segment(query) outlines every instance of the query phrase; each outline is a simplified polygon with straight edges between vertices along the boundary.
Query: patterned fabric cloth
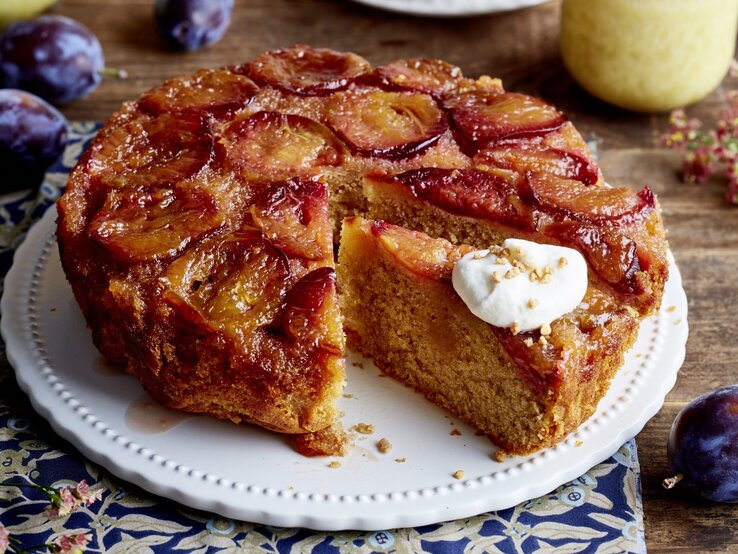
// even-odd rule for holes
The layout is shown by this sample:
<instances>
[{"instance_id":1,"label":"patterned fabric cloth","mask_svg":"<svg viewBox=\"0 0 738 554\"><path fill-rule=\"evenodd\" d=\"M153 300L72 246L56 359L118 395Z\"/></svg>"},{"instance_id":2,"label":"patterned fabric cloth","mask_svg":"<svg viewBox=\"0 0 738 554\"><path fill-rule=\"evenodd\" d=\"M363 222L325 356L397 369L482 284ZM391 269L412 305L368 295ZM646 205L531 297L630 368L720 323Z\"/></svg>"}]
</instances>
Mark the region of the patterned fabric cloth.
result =
<instances>
[{"instance_id":1,"label":"patterned fabric cloth","mask_svg":"<svg viewBox=\"0 0 738 554\"><path fill-rule=\"evenodd\" d=\"M455 521L405 529L379 530L372 532L317 532L304 529L280 528L230 520L216 515L197 511L149 494L112 476L102 468L86 461L73 447L54 434L46 422L34 413L27 398L17 386L2 349L0 356L0 481L7 483L36 483L58 487L84 480L102 493L102 499L62 520L50 520L44 515L45 497L32 489L0 488L0 522L26 547L47 543L62 533L89 533L92 539L86 550L93 552L159 552L215 553L219 552L323 553L410 552L444 553L529 552L551 551L573 553L645 552L638 460L634 440L627 442L616 454L577 479L546 495L509 509ZM98 127L89 123L74 123L66 155L52 168L38 193L6 195L0 202L0 276L4 276L12 261L12 255L28 229L58 197L66 181L66 176Z\"/></svg>"}]
</instances>

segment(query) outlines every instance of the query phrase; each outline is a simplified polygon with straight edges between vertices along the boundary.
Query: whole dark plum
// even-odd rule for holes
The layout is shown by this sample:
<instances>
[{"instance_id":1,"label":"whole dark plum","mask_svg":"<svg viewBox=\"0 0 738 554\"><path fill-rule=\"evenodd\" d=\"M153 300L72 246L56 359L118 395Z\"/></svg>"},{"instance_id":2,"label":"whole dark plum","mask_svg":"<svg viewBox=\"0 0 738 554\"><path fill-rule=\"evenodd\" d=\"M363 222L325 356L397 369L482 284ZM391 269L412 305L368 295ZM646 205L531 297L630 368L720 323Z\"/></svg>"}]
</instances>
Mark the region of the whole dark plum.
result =
<instances>
[{"instance_id":1,"label":"whole dark plum","mask_svg":"<svg viewBox=\"0 0 738 554\"><path fill-rule=\"evenodd\" d=\"M694 400L679 412L672 426L668 442L668 458L675 476L664 481L664 486L670 488L679 483L683 483L704 498L719 502L738 503L738 385L731 385L710 392Z\"/></svg>"},{"instance_id":2,"label":"whole dark plum","mask_svg":"<svg viewBox=\"0 0 738 554\"><path fill-rule=\"evenodd\" d=\"M0 76L4 87L22 89L33 93L54 104L65 103L86 95L99 85L104 64L104 55L99 41L89 29L76 21L62 16L43 16L34 20L17 22L9 25L0 39Z\"/></svg>"},{"instance_id":3,"label":"whole dark plum","mask_svg":"<svg viewBox=\"0 0 738 554\"><path fill-rule=\"evenodd\" d=\"M3 172L3 177L0 192L4 194L13 191L37 186L41 181L47 168L60 157L65 147L68 130L67 121L61 113L42 99L24 91L9 89L0 89L0 166Z\"/></svg>"},{"instance_id":4,"label":"whole dark plum","mask_svg":"<svg viewBox=\"0 0 738 554\"><path fill-rule=\"evenodd\" d=\"M233 6L233 0L156 0L155 7L155 16L161 35L175 46L185 50L194 50L206 47L220 40L225 33L230 23Z\"/></svg>"}]
</instances>

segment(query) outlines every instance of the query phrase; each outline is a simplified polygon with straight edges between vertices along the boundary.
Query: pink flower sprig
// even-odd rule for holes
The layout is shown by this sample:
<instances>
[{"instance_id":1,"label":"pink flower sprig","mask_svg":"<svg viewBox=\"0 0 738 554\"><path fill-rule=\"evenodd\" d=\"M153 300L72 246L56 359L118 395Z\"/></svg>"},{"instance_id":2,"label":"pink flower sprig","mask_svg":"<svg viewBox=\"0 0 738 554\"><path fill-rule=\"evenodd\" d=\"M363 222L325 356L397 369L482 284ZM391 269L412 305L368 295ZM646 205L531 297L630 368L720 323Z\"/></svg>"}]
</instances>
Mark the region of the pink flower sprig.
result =
<instances>
[{"instance_id":1,"label":"pink flower sprig","mask_svg":"<svg viewBox=\"0 0 738 554\"><path fill-rule=\"evenodd\" d=\"M101 491L91 491L85 480L82 480L73 487L63 487L59 489L51 489L52 493L48 495L51 503L45 510L45 514L51 519L58 519L66 516L82 506L89 506L101 499Z\"/></svg>"},{"instance_id":2,"label":"pink flower sprig","mask_svg":"<svg viewBox=\"0 0 738 554\"><path fill-rule=\"evenodd\" d=\"M57 519L65 517L83 506L89 506L102 498L101 490L91 491L87 482L83 480L73 485L57 488L29 483L2 483L0 487L9 487L26 488L38 490L45 494L50 504L44 509L44 515L51 519ZM81 554L91 539L91 534L62 534L55 538L51 543L22 549L18 540L11 536L7 528L0 524L0 554L11 552L18 554L33 552L43 548L53 554Z\"/></svg>"},{"instance_id":3,"label":"pink flower sprig","mask_svg":"<svg viewBox=\"0 0 738 554\"><path fill-rule=\"evenodd\" d=\"M36 546L28 548L21 548L18 540L10 536L9 531L0 523L0 554L4 554L9 551L15 554L28 554L45 547L50 554L83 554L85 548L91 539L91 534L63 534L53 539L51 543Z\"/></svg>"},{"instance_id":4,"label":"pink flower sprig","mask_svg":"<svg viewBox=\"0 0 738 554\"><path fill-rule=\"evenodd\" d=\"M4 554L10 546L10 535L8 530L0 523L0 554Z\"/></svg>"},{"instance_id":5,"label":"pink flower sprig","mask_svg":"<svg viewBox=\"0 0 738 554\"><path fill-rule=\"evenodd\" d=\"M715 129L703 130L701 121L693 118L688 119L683 109L676 110L671 113L669 121L670 127L662 137L662 145L685 153L681 174L682 179L687 182L704 183L722 168L728 186L725 198L729 204L738 205L738 91L731 91L728 95L728 106L722 113ZM738 73L738 64L734 63L731 67L731 75L735 77Z\"/></svg>"},{"instance_id":6,"label":"pink flower sprig","mask_svg":"<svg viewBox=\"0 0 738 554\"><path fill-rule=\"evenodd\" d=\"M82 554L85 548L91 539L91 534L83 534L62 535L56 537L48 547L49 552L53 554Z\"/></svg>"},{"instance_id":7,"label":"pink flower sprig","mask_svg":"<svg viewBox=\"0 0 738 554\"><path fill-rule=\"evenodd\" d=\"M91 491L85 480L83 480L73 486L68 486L57 488L47 486L28 483L22 483L2 484L1 487L7 487L28 488L38 490L45 494L50 503L44 511L45 515L51 519L58 519L67 516L82 506L89 506L101 499L101 491Z\"/></svg>"}]
</instances>

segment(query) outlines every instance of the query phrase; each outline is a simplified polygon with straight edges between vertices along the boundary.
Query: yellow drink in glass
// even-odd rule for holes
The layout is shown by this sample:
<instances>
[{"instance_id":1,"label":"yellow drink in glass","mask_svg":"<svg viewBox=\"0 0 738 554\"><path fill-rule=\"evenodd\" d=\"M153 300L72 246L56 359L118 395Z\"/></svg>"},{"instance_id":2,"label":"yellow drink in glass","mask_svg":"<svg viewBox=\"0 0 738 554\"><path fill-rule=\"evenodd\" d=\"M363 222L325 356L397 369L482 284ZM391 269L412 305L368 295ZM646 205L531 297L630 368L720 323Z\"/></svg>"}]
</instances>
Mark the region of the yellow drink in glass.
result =
<instances>
[{"instance_id":1,"label":"yellow drink in glass","mask_svg":"<svg viewBox=\"0 0 738 554\"><path fill-rule=\"evenodd\" d=\"M738 0L563 0L560 45L564 63L575 79L590 93L612 104L635 111L652 112L666 111L695 102L716 88L725 75L735 51L738 16Z\"/></svg>"},{"instance_id":2,"label":"yellow drink in glass","mask_svg":"<svg viewBox=\"0 0 738 554\"><path fill-rule=\"evenodd\" d=\"M0 0L0 28L4 27L8 24L14 21L33 18L38 15L44 10L54 4L56 0Z\"/></svg>"}]
</instances>

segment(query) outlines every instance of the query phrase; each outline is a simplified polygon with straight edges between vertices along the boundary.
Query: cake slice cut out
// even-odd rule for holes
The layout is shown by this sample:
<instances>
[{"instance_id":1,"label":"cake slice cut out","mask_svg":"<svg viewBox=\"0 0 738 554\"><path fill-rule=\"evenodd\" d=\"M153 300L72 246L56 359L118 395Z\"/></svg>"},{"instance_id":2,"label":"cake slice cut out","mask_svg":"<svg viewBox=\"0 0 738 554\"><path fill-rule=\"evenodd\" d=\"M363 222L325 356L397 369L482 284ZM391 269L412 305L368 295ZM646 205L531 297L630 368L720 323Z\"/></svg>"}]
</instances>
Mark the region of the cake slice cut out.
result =
<instances>
[{"instance_id":1,"label":"cake slice cut out","mask_svg":"<svg viewBox=\"0 0 738 554\"><path fill-rule=\"evenodd\" d=\"M551 329L520 332L491 325L473 314L452 287L451 276L455 264L475 247L459 245L377 220L357 218L344 219L338 267L342 307L349 346L371 358L382 371L419 392L480 431L509 454L526 454L558 443L593 413L623 359L623 354L637 338L638 318L592 283L580 304L571 312L549 323Z\"/></svg>"}]
</instances>

